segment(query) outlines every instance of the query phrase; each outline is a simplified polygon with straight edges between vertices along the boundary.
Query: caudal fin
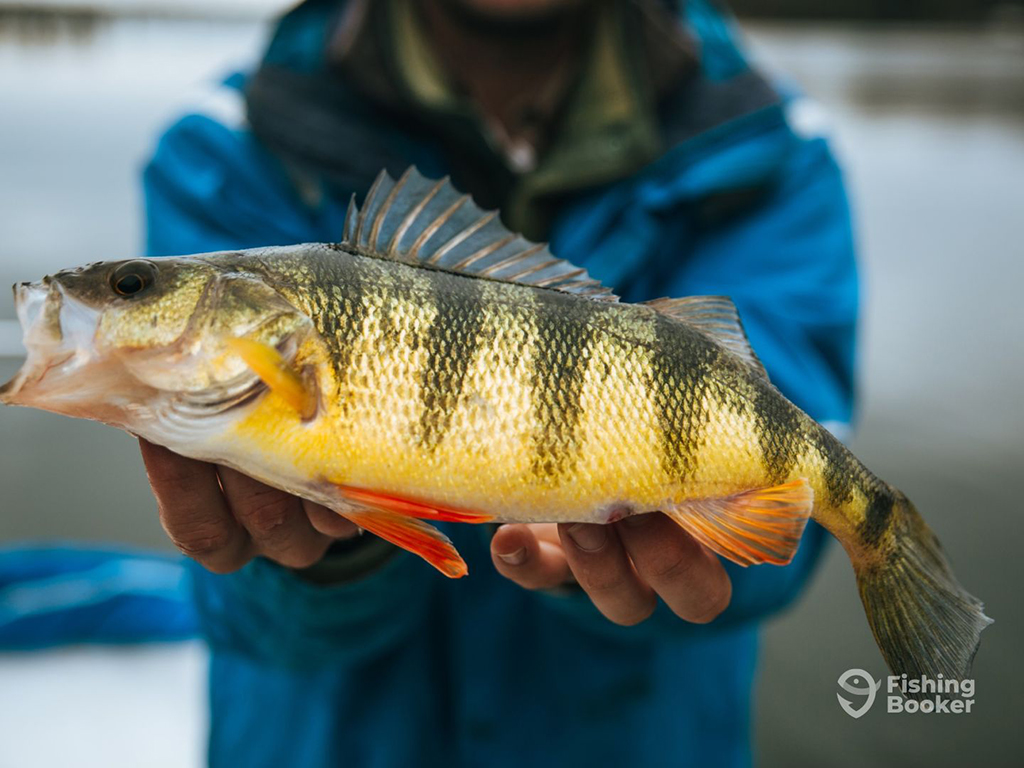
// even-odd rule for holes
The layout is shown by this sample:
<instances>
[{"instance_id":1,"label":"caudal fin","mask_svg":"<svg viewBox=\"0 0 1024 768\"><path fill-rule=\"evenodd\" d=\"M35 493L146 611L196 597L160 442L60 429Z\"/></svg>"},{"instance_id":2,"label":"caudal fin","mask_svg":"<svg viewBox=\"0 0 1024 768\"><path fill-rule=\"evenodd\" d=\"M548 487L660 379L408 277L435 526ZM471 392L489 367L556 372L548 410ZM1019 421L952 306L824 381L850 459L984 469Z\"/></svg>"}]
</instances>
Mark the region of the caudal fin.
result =
<instances>
[{"instance_id":1,"label":"caudal fin","mask_svg":"<svg viewBox=\"0 0 1024 768\"><path fill-rule=\"evenodd\" d=\"M979 645L981 631L993 621L984 614L982 603L966 591L955 578L936 537L920 517L910 502L901 497L897 503L890 551L876 561L854 562L859 591L873 635L891 671L897 675L905 673L911 678L921 677L963 679L969 676L971 664Z\"/></svg>"}]
</instances>

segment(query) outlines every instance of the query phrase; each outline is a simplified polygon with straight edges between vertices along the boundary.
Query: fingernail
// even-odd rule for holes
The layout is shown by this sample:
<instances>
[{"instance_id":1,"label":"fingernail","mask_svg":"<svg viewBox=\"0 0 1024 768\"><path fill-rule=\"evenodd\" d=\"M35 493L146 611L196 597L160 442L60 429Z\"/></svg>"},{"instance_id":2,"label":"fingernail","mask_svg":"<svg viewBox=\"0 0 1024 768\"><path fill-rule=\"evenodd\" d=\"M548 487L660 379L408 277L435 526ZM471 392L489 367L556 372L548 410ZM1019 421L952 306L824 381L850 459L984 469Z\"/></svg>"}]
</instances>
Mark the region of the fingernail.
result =
<instances>
[{"instance_id":1,"label":"fingernail","mask_svg":"<svg viewBox=\"0 0 1024 768\"><path fill-rule=\"evenodd\" d=\"M604 525L596 524L585 524L577 523L567 528L566 532L579 549L589 552L596 552L603 548L607 541L607 532Z\"/></svg>"},{"instance_id":2,"label":"fingernail","mask_svg":"<svg viewBox=\"0 0 1024 768\"><path fill-rule=\"evenodd\" d=\"M523 547L511 553L505 554L498 553L498 557L504 562L514 566L520 565L526 560L526 548Z\"/></svg>"}]
</instances>

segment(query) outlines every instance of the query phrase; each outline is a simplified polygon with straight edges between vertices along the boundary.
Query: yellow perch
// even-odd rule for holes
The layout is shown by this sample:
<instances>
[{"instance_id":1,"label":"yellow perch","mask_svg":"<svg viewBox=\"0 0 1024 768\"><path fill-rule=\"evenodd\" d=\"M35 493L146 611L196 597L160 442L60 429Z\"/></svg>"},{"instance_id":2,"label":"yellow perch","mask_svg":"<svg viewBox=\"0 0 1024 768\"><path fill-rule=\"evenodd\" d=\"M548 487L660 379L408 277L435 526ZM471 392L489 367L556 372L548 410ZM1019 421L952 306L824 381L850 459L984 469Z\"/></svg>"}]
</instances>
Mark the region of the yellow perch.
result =
<instances>
[{"instance_id":1,"label":"yellow perch","mask_svg":"<svg viewBox=\"0 0 1024 768\"><path fill-rule=\"evenodd\" d=\"M773 387L746 339L733 304L725 297L694 297L625 304L575 266L504 230L494 213L484 213L445 180L431 181L410 170L396 182L381 174L360 210L351 205L342 242L89 265L14 289L30 357L15 379L0 389L0 401L104 421L194 458L230 465L269 484L328 506L369 531L425 558L450 577L466 574L464 561L431 522L609 522L660 509L711 550L739 564L789 563L811 516L840 540L852 561L869 622L887 662L896 674L965 677L988 618L953 576L934 536L903 494L871 474L844 446Z\"/></svg>"}]
</instances>

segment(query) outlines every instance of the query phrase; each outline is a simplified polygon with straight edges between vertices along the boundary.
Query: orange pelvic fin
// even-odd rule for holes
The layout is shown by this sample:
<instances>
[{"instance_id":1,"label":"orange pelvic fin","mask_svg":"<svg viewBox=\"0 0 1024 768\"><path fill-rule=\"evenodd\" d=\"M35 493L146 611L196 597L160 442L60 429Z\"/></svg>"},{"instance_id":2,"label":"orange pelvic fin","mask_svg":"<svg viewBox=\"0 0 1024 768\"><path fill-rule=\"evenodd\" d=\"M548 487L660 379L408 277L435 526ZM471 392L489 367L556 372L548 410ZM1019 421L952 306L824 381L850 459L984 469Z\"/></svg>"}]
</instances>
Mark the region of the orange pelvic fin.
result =
<instances>
[{"instance_id":1,"label":"orange pelvic fin","mask_svg":"<svg viewBox=\"0 0 1024 768\"><path fill-rule=\"evenodd\" d=\"M267 344L247 338L232 338L227 340L228 348L240 357L267 386L293 408L304 419L311 418L316 412L318 405L316 392L303 379L299 372L285 360L278 350Z\"/></svg>"},{"instance_id":2,"label":"orange pelvic fin","mask_svg":"<svg viewBox=\"0 0 1024 768\"><path fill-rule=\"evenodd\" d=\"M358 506L364 506L414 518L418 518L441 522L484 523L493 520L492 516L470 511L456 509L435 504L391 495L375 491L339 485L338 490L347 501Z\"/></svg>"},{"instance_id":3,"label":"orange pelvic fin","mask_svg":"<svg viewBox=\"0 0 1024 768\"><path fill-rule=\"evenodd\" d=\"M447 537L428 523L400 514L382 511L347 511L340 514L365 530L376 535L401 548L420 556L444 574L450 578L460 578L469 572L466 564Z\"/></svg>"},{"instance_id":4,"label":"orange pelvic fin","mask_svg":"<svg viewBox=\"0 0 1024 768\"><path fill-rule=\"evenodd\" d=\"M803 530L813 509L813 491L805 478L774 487L756 489L722 498L693 500L664 511L694 538L716 553L742 566L765 563L784 565L791 561L797 550Z\"/></svg>"}]
</instances>

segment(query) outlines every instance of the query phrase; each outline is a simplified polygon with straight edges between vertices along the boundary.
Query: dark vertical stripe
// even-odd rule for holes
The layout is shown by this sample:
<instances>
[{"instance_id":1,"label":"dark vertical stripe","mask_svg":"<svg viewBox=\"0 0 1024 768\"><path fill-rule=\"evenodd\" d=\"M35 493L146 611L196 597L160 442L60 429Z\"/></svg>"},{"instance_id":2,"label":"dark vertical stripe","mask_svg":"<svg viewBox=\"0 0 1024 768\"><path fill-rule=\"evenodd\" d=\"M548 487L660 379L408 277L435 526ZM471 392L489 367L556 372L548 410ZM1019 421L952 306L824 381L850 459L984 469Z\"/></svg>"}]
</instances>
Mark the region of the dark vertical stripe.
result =
<instances>
[{"instance_id":1,"label":"dark vertical stripe","mask_svg":"<svg viewBox=\"0 0 1024 768\"><path fill-rule=\"evenodd\" d=\"M823 472L826 488L827 497L826 501L833 509L846 503L852 496L855 480L860 474L859 464L845 446L823 427L817 426L813 439L817 451L823 460Z\"/></svg>"},{"instance_id":2,"label":"dark vertical stripe","mask_svg":"<svg viewBox=\"0 0 1024 768\"><path fill-rule=\"evenodd\" d=\"M800 412L785 399L776 389L765 382L757 381L752 382L752 403L756 431L761 452L762 463L768 485L778 485L786 480L798 461L804 442Z\"/></svg>"},{"instance_id":3,"label":"dark vertical stripe","mask_svg":"<svg viewBox=\"0 0 1024 768\"><path fill-rule=\"evenodd\" d=\"M906 501L905 497L869 472L845 446L823 427L817 424L811 438L823 463L823 478L825 482L826 504L835 510L852 500L855 489L859 489L866 499L862 519L857 530L862 543L872 547L877 545L887 530L891 527L894 515Z\"/></svg>"},{"instance_id":4,"label":"dark vertical stripe","mask_svg":"<svg viewBox=\"0 0 1024 768\"><path fill-rule=\"evenodd\" d=\"M892 493L883 487L870 489L867 494L868 501L863 522L859 527L858 531L864 543L870 546L877 546L885 532L889 528L895 505L895 499Z\"/></svg>"},{"instance_id":5,"label":"dark vertical stripe","mask_svg":"<svg viewBox=\"0 0 1024 768\"><path fill-rule=\"evenodd\" d=\"M655 338L647 386L653 397L658 421L662 466L666 475L674 481L683 482L694 473L704 441L709 414L704 405L704 399L712 383L711 372L718 362L720 347L699 333L686 329L684 325L658 314L655 318Z\"/></svg>"},{"instance_id":6,"label":"dark vertical stripe","mask_svg":"<svg viewBox=\"0 0 1024 768\"><path fill-rule=\"evenodd\" d=\"M434 450L443 440L449 430L454 413L462 398L467 373L483 342L485 327L484 299L480 281L456 278L440 273L427 273L431 276L436 314L423 339L427 353L427 359L420 382L421 388L422 410L419 422L421 445L428 451Z\"/></svg>"},{"instance_id":7,"label":"dark vertical stripe","mask_svg":"<svg viewBox=\"0 0 1024 768\"><path fill-rule=\"evenodd\" d=\"M536 337L533 342L533 367L532 394L534 418L534 451L532 470L536 477L549 481L569 473L575 467L582 447L579 443L578 428L583 415L581 401L592 344L596 331L594 324L595 315L604 309L598 302L573 297L551 290L536 290L535 295L534 321L536 328Z\"/></svg>"},{"instance_id":8,"label":"dark vertical stripe","mask_svg":"<svg viewBox=\"0 0 1024 768\"><path fill-rule=\"evenodd\" d=\"M369 284L357 257L329 251L327 258L310 259L313 274L309 292L313 306L313 319L319 332L329 346L336 378L344 387L368 311L367 292L375 288ZM340 291L340 298L333 292L336 286ZM343 396L343 409L348 400Z\"/></svg>"}]
</instances>

